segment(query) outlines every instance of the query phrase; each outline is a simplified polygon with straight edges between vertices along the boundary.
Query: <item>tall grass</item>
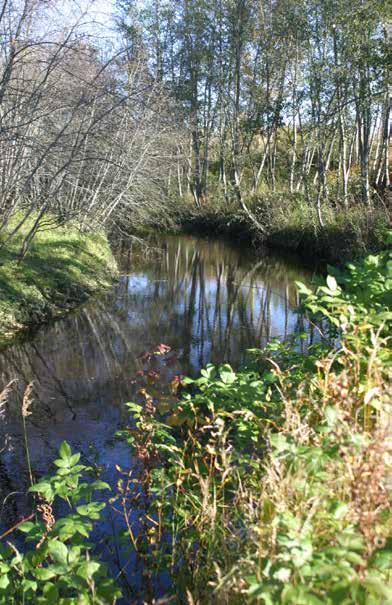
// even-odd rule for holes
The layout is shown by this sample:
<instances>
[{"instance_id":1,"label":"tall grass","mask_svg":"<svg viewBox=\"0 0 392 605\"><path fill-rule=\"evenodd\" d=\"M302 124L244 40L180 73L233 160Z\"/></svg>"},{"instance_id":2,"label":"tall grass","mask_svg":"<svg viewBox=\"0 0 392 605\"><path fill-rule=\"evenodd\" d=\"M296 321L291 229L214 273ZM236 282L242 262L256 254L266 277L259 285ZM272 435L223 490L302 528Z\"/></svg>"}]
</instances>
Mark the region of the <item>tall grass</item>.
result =
<instances>
[{"instance_id":1,"label":"tall grass","mask_svg":"<svg viewBox=\"0 0 392 605\"><path fill-rule=\"evenodd\" d=\"M302 194L278 193L269 193L253 196L247 204L257 220L264 228L263 233L258 230L247 215L240 210L236 204L215 198L198 209L186 203L176 207L177 221L183 229L200 233L240 238L251 241L257 245L266 245L285 250L290 250L317 259L340 264L345 260L358 258L368 253L382 250L384 246L384 235L390 224L390 217L385 207L379 204L366 209L362 204L354 204L348 208L326 204L322 208L324 227L320 227L315 207L309 204Z\"/></svg>"},{"instance_id":2,"label":"tall grass","mask_svg":"<svg viewBox=\"0 0 392 605\"><path fill-rule=\"evenodd\" d=\"M230 366L207 367L196 381L185 379L183 384L188 390L162 419L153 411L149 371L141 393L149 405L130 405L136 423L126 436L141 465L144 497L141 529L134 546L145 568L145 576L153 579L164 568L172 577L172 593L177 603L253 603L328 604L342 603L356 605L389 603L392 597L392 520L390 512L390 464L391 358L388 336L392 316L388 308L390 255L384 254L352 267L348 273L340 276L341 287L333 275L314 293L301 286L306 307L324 328L323 340L301 355L293 343L272 342L265 351L253 351L248 366L235 373ZM136 481L120 494L131 508L141 486ZM370 279L364 290L360 277Z\"/></svg>"}]
</instances>

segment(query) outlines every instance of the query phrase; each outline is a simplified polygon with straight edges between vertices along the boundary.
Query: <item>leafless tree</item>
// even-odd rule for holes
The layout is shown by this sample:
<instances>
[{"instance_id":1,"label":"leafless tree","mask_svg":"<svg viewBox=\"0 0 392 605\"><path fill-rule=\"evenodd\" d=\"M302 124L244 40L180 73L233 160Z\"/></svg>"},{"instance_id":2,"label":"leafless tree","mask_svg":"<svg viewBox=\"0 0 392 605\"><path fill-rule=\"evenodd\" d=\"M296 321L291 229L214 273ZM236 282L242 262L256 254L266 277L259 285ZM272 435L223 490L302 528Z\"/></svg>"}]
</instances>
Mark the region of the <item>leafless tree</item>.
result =
<instances>
[{"instance_id":1,"label":"leafless tree","mask_svg":"<svg viewBox=\"0 0 392 605\"><path fill-rule=\"evenodd\" d=\"M178 153L173 132L177 125L162 86L150 75L148 64L139 57L130 57L127 48L121 48L105 57L97 39L92 42L83 29L83 13L65 28L41 32L37 22L52 7L41 0L5 0L0 15L2 42L0 49L0 227L4 234L3 245L25 225L29 225L21 251L22 258L38 230L74 219L82 228L124 226L152 216L164 216L161 206L162 195L167 187L167 174Z\"/></svg>"}]
</instances>

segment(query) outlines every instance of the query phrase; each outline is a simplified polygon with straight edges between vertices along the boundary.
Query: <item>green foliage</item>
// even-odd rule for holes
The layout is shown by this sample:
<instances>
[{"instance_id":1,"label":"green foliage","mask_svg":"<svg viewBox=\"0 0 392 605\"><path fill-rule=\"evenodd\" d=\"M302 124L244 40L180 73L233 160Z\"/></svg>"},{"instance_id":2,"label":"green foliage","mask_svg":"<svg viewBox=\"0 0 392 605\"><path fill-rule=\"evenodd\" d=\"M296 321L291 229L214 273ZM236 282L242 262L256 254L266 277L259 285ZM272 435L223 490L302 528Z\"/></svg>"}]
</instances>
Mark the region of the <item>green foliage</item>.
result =
<instances>
[{"instance_id":1,"label":"green foliage","mask_svg":"<svg viewBox=\"0 0 392 605\"><path fill-rule=\"evenodd\" d=\"M103 234L81 233L75 226L69 225L65 227L57 225L54 219L48 218L41 231L38 231L24 260L19 263L19 254L23 239L31 225L32 218L11 241L5 244L0 251L0 321L1 333L0 344L8 343L19 331L59 316L85 301L89 295L110 285L117 270L107 239ZM18 219L17 215L9 226L10 230Z\"/></svg>"},{"instance_id":2,"label":"green foliage","mask_svg":"<svg viewBox=\"0 0 392 605\"><path fill-rule=\"evenodd\" d=\"M193 427L199 428L206 418L216 419L217 415L229 425L229 433L238 451L245 450L250 446L261 443L263 432L263 425L262 420L267 423L270 418L272 393L271 387L277 380L277 376L272 372L266 373L261 381L260 374L256 371L242 371L237 373L227 364L217 368L210 364L201 371L201 376L198 380L185 379L185 384L194 384L197 388L197 392L193 395L187 395L181 401L181 411L177 414L180 420L190 422Z\"/></svg>"},{"instance_id":3,"label":"green foliage","mask_svg":"<svg viewBox=\"0 0 392 605\"><path fill-rule=\"evenodd\" d=\"M353 449L358 457L370 443L365 439L360 448L347 436L347 441L337 440L333 430L335 423L330 421L335 409L318 428L322 436L318 445L304 445L279 433L271 438L272 450L271 461L280 468L283 485L281 505L274 498L265 501L262 522L272 524L272 531L260 528L259 536L275 540L273 559L265 551L265 556L258 562L255 575L245 578L249 585L247 592L251 601L256 600L266 604L279 603L327 604L344 603L355 605L388 602L392 595L388 582L392 563L392 540L380 549L372 559L368 559L364 537L352 521L350 513L351 503L345 488L348 481L346 461L342 457L342 448ZM289 488L289 497L283 492Z\"/></svg>"},{"instance_id":4,"label":"green foliage","mask_svg":"<svg viewBox=\"0 0 392 605\"><path fill-rule=\"evenodd\" d=\"M57 468L55 474L42 479L30 489L39 503L35 520L26 522L17 528L25 535L25 546L21 552L14 544L0 545L0 604L5 605L52 605L107 605L115 602L120 594L114 583L108 576L106 567L90 554L91 547L88 540L93 529L93 522L100 519L100 513L106 504L92 500L94 492L109 489L108 485L101 481L82 481L83 475L92 470L79 463L80 453L73 454L68 444L64 442L60 447L59 456L54 463ZM68 513L54 520L52 507L58 499L64 501L69 509Z\"/></svg>"},{"instance_id":5,"label":"green foliage","mask_svg":"<svg viewBox=\"0 0 392 605\"><path fill-rule=\"evenodd\" d=\"M344 272L329 266L329 274L325 285L320 285L316 293L312 292L302 284L298 284L299 290L305 296L304 304L314 315L318 314L322 315L339 328L346 331L350 326L356 328L360 325L365 328L369 322L377 328L389 329L392 319L392 314L390 310L392 306L392 252L386 251L376 255L369 255L361 262L348 264ZM356 321L352 322L354 313Z\"/></svg>"},{"instance_id":6,"label":"green foliage","mask_svg":"<svg viewBox=\"0 0 392 605\"><path fill-rule=\"evenodd\" d=\"M392 526L387 488L386 444L382 421L390 403L387 379L391 361L387 338L390 256L386 253L349 266L347 272L330 274L314 293L302 286L303 303L314 319L329 320L323 331L339 339L325 339L301 353L293 342L271 342L264 351L253 350L248 365L236 372L227 364L217 367L208 364L197 380L184 379L187 390L163 419L155 418L152 409L133 405L131 409L136 419L136 432L131 432L134 449L145 470L143 485L147 495L144 514L147 521L138 539L145 562L145 575L155 575L158 552L160 571L165 567L172 576L175 602L185 602L191 596L194 602L211 603L318 604L373 605L391 602Z\"/></svg>"}]
</instances>

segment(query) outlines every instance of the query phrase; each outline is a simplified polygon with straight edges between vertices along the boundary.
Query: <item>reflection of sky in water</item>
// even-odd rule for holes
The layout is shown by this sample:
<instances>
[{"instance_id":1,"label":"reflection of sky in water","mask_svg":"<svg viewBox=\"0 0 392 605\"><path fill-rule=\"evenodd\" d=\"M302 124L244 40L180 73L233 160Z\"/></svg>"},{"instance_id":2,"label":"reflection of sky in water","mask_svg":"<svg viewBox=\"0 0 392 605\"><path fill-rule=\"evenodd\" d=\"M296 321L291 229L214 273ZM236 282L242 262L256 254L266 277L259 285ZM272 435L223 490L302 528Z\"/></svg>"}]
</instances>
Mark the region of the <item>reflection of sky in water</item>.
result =
<instances>
[{"instance_id":1,"label":"reflection of sky in water","mask_svg":"<svg viewBox=\"0 0 392 605\"><path fill-rule=\"evenodd\" d=\"M117 406L130 397L129 380L138 368L137 356L161 342L169 345L179 353L178 371L196 373L205 363L228 361L235 365L242 361L246 348L262 346L272 337L285 337L296 329L299 319L293 309L296 302L295 279L307 280L307 273L279 258L267 257L257 261L251 254L245 255L221 242L211 242L185 237L171 237L164 240L163 254L150 258L134 256L121 257L123 276L111 295L87 305L76 313L38 332L34 338L8 349L0 355L0 387L16 376L24 383L35 379L41 403L49 406L55 416L65 399L71 407L103 405Z\"/></svg>"},{"instance_id":2,"label":"reflection of sky in water","mask_svg":"<svg viewBox=\"0 0 392 605\"><path fill-rule=\"evenodd\" d=\"M134 398L133 376L141 366L140 355L160 343L169 344L178 354L167 371L169 375L181 373L195 373L209 361L216 363L229 360L234 366L240 363L247 348L263 346L273 336L285 337L295 330L300 319L293 311L296 300L295 280L308 280L309 274L304 270L279 258L267 256L261 260L220 242L210 242L187 237L169 237L162 240L163 252L157 256L124 254L120 259L123 276L112 294L89 304L75 313L38 332L34 337L3 352L0 356L0 388L15 377L19 378L19 399L10 402L7 414L0 426L4 440L8 433L8 446L0 457L0 486L4 495L14 491L24 492L26 477L20 414L20 396L24 385L32 379L36 384L36 400L33 407L33 414L28 420L32 462L36 473L44 472L62 440L68 440L74 448L82 451L86 462L96 461L108 469L114 459L121 465L129 465L129 453L113 440L113 434L127 413L122 403ZM18 496L8 501L16 516L18 508L23 508Z\"/></svg>"},{"instance_id":3,"label":"reflection of sky in water","mask_svg":"<svg viewBox=\"0 0 392 605\"><path fill-rule=\"evenodd\" d=\"M127 289L130 294L140 293L147 294L147 290L150 285L150 281L148 277L144 275L136 274L130 274L128 277Z\"/></svg>"},{"instance_id":4,"label":"reflection of sky in water","mask_svg":"<svg viewBox=\"0 0 392 605\"><path fill-rule=\"evenodd\" d=\"M304 277L282 262L268 257L257 262L250 256L242 260L239 254L221 243L195 242L190 238L173 238L168 240L166 249L160 259L154 263L141 264L139 273L135 270L125 279L123 295L117 301L120 308L126 310L128 321L135 326L144 326L144 336L147 341L155 331L159 339L182 351L183 371L197 373L201 366L209 362L231 361L235 366L242 360L246 348L264 345L271 337L285 337L296 329L299 320L293 309L296 299L293 280Z\"/></svg>"}]
</instances>

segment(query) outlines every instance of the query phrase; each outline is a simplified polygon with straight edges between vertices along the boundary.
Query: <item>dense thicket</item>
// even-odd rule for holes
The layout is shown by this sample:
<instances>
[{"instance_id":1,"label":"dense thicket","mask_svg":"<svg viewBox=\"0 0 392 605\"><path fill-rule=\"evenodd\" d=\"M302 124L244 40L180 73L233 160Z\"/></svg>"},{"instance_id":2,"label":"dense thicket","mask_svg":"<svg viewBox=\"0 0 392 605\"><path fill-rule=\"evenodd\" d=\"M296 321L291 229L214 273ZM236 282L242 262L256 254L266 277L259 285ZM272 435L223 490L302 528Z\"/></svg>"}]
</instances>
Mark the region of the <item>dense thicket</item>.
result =
<instances>
[{"instance_id":1,"label":"dense thicket","mask_svg":"<svg viewBox=\"0 0 392 605\"><path fill-rule=\"evenodd\" d=\"M197 206L219 193L226 201L235 200L249 216L248 202L254 197L265 198L268 193L284 192L302 199L317 210L319 224L323 226L323 208L324 204L346 208L356 200L365 206L383 201L390 184L388 148L389 144L390 94L388 90L388 68L390 57L388 16L391 3L379 0L344 2L340 0L149 0L142 3L131 0L123 0L121 28L126 34L135 54L146 57L152 74L176 100L181 107L189 135L184 147L179 148L176 192L182 199L189 190Z\"/></svg>"},{"instance_id":2,"label":"dense thicket","mask_svg":"<svg viewBox=\"0 0 392 605\"><path fill-rule=\"evenodd\" d=\"M121 224L142 220L155 214L161 201L161 188L166 178L172 154L171 131L173 124L168 102L160 84L149 72L144 62L131 56L125 46L111 53L105 50L104 41L92 35L93 25L86 26L91 17L81 12L72 18L64 5L63 27L57 26L59 6L32 0L4 0L0 13L0 224L5 243L34 216L21 252L25 253L36 231L59 221L74 219L82 226L111 228L121 212Z\"/></svg>"},{"instance_id":3,"label":"dense thicket","mask_svg":"<svg viewBox=\"0 0 392 605\"><path fill-rule=\"evenodd\" d=\"M353 204L363 208L363 215L376 206L385 213L390 189L389 147L390 133L390 94L388 87L390 56L389 1L374 0L345 3L340 0L193 0L122 0L118 8L117 38L112 37L112 52L82 11L70 18L68 2L63 5L65 26L57 26L59 5L33 0L4 0L0 13L0 225L5 243L32 215L36 219L21 251L23 257L36 231L58 221L77 219L81 226L129 229L139 225L166 223L168 201L191 201L198 210L209 202L231 203L264 234L275 207L283 208L287 216L310 208L322 228L331 209L345 213Z\"/></svg>"}]
</instances>

